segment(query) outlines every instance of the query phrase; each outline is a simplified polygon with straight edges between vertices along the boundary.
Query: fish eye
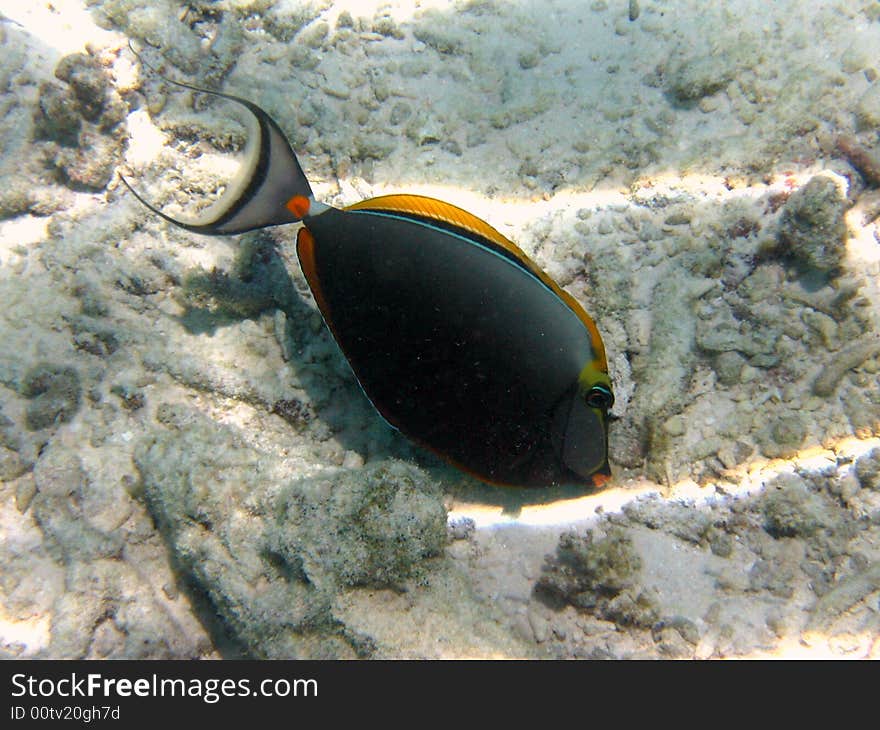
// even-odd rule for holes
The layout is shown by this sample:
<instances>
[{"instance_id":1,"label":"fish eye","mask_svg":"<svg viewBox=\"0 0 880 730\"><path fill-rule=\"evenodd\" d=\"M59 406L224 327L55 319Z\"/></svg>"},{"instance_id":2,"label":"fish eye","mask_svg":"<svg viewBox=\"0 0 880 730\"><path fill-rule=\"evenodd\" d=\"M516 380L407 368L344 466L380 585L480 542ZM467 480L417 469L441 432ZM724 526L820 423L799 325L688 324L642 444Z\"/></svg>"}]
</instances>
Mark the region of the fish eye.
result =
<instances>
[{"instance_id":1,"label":"fish eye","mask_svg":"<svg viewBox=\"0 0 880 730\"><path fill-rule=\"evenodd\" d=\"M601 386L595 386L587 392L585 400L587 405L592 408L598 408L606 411L611 408L614 402L614 397L610 390Z\"/></svg>"}]
</instances>

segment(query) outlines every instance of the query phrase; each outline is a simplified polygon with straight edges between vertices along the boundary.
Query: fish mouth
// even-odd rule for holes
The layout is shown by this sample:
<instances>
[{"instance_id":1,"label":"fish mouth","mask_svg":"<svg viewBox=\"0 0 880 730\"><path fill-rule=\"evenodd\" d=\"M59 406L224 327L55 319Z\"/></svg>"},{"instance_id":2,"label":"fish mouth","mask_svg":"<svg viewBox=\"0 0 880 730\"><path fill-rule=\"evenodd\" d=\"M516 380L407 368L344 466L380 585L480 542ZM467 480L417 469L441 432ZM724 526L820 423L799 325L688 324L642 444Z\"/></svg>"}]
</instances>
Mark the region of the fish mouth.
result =
<instances>
[{"instance_id":1,"label":"fish mouth","mask_svg":"<svg viewBox=\"0 0 880 730\"><path fill-rule=\"evenodd\" d=\"M588 406L580 395L579 389L575 386L571 388L561 400L555 411L552 432L554 448L560 461L565 468L597 486L604 484L610 477L607 456L607 419L601 410Z\"/></svg>"}]
</instances>

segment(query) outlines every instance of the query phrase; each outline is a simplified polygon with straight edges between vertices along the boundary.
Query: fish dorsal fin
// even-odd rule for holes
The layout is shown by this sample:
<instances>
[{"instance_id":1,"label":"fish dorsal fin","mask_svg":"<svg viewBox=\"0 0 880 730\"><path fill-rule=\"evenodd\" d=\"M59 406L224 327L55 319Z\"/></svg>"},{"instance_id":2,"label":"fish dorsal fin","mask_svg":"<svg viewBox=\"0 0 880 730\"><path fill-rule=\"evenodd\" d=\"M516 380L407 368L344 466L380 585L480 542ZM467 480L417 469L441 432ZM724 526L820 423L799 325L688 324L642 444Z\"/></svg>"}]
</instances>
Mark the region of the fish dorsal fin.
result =
<instances>
[{"instance_id":1,"label":"fish dorsal fin","mask_svg":"<svg viewBox=\"0 0 880 730\"><path fill-rule=\"evenodd\" d=\"M393 213L425 220L435 221L450 227L462 229L498 249L547 284L551 282L523 251L503 235L487 223L474 215L454 205L429 197L410 194L391 194L370 199L348 206L346 210L355 211L364 210Z\"/></svg>"},{"instance_id":2,"label":"fish dorsal fin","mask_svg":"<svg viewBox=\"0 0 880 730\"><path fill-rule=\"evenodd\" d=\"M429 197L410 194L392 194L361 201L345 208L349 211L368 211L395 214L423 221L434 221L451 229L457 228L468 233L477 240L493 249L534 276L558 296L581 320L590 332L595 346L601 349L601 356L604 363L604 346L595 324L576 299L563 290L516 245L487 223L476 216L454 205Z\"/></svg>"}]
</instances>

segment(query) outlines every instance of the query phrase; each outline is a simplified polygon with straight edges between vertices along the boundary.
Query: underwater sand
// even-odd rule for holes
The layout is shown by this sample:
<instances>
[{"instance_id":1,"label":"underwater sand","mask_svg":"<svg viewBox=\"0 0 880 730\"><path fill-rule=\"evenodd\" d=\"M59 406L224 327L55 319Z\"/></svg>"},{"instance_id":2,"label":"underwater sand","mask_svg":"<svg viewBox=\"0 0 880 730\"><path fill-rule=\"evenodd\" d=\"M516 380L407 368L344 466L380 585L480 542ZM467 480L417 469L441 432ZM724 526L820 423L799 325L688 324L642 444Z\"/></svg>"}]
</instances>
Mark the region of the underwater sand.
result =
<instances>
[{"instance_id":1,"label":"underwater sand","mask_svg":"<svg viewBox=\"0 0 880 730\"><path fill-rule=\"evenodd\" d=\"M226 0L211 3L57 0L51 4L0 2L0 648L10 658L360 657L365 658L505 657L574 658L878 657L880 650L880 60L880 5L876 2L517 1L401 2ZM210 239L171 227L141 207L117 180L118 166L169 213L185 211L235 169L226 153L242 145L242 127L219 107L197 105L141 69L127 48L130 38L170 77L248 97L265 108L287 132L319 199L338 206L395 190L433 195L468 209L512 239L591 312L605 340L616 397L610 436L613 480L604 491L515 490L483 486L409 444L374 413L321 321L293 253L295 227Z\"/></svg>"}]
</instances>

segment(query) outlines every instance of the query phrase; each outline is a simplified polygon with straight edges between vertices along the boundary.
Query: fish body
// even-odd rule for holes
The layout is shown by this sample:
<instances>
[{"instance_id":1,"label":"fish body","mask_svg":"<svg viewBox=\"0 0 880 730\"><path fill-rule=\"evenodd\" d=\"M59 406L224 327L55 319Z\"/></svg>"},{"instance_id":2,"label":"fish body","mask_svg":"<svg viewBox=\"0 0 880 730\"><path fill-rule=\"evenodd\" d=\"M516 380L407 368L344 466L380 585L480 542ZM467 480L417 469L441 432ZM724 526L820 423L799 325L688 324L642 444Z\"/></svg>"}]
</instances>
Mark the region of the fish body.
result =
<instances>
[{"instance_id":1,"label":"fish body","mask_svg":"<svg viewBox=\"0 0 880 730\"><path fill-rule=\"evenodd\" d=\"M139 200L167 220L195 232L216 235L293 222L302 222L297 241L298 258L322 315L366 395L386 421L409 438L483 481L499 485L543 487L561 484L599 485L610 475L607 452L608 411L614 401L604 347L597 327L580 305L510 241L484 221L448 203L416 195L387 195L340 209L316 201L304 173L278 125L260 107L237 97L205 91L241 103L255 116L257 140L243 179L230 186L233 193L212 207L209 219L179 220L164 214L132 191Z\"/></svg>"}]
</instances>

